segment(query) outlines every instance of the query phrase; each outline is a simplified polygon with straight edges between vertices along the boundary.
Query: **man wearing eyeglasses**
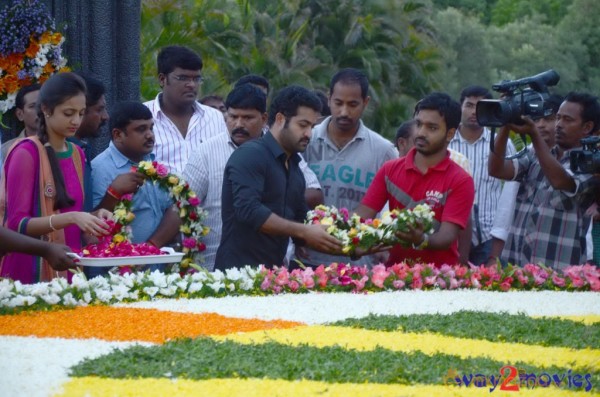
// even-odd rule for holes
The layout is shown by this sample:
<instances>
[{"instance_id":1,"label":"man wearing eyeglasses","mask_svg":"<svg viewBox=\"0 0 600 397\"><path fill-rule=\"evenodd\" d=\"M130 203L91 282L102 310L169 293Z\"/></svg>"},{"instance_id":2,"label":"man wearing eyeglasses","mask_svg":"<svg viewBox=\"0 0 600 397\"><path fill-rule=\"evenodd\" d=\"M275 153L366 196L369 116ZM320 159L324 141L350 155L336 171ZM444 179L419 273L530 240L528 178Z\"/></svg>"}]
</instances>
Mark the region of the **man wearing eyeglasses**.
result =
<instances>
[{"instance_id":1,"label":"man wearing eyeglasses","mask_svg":"<svg viewBox=\"0 0 600 397\"><path fill-rule=\"evenodd\" d=\"M181 46L168 46L161 49L157 58L158 79L162 90L155 99L144 103L152 112L154 120L155 146L154 151L156 160L167 165L172 173L181 174L187 163L190 155L197 149L200 144L211 137L221 134L227 134L227 128L222 113L215 109L201 104L197 101L199 88L202 82L201 72L203 65L200 56L188 48Z\"/></svg>"}]
</instances>

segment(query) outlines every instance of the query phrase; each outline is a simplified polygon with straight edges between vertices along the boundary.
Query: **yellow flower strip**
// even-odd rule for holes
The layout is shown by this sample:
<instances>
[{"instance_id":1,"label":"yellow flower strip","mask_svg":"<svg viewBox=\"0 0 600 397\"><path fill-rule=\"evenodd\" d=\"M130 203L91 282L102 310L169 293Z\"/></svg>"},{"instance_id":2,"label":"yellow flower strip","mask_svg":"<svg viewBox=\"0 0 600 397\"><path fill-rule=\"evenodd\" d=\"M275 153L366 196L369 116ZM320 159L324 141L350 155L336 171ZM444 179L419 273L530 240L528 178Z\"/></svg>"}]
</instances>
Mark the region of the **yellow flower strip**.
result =
<instances>
[{"instance_id":1,"label":"yellow flower strip","mask_svg":"<svg viewBox=\"0 0 600 397\"><path fill-rule=\"evenodd\" d=\"M304 326L295 328L280 330L261 331L235 335L217 336L213 338L220 340L226 339L245 344L265 343L271 341L294 346L305 344L317 347L323 347L337 345L345 348L363 351L373 350L378 346L394 351L409 353L417 350L428 355L442 354L453 355L463 358L476 357L486 357L507 364L522 362L541 367L557 366L572 369L587 368L600 368L600 350L594 349L574 349L559 347L547 347L517 343L492 342L483 340L466 339L429 333L411 333L375 331L346 327L324 326Z\"/></svg>"},{"instance_id":2,"label":"yellow flower strip","mask_svg":"<svg viewBox=\"0 0 600 397\"><path fill-rule=\"evenodd\" d=\"M148 309L118 308L103 306L90 306L66 310L47 312L26 312L16 315L0 316L0 335L51 337L74 338L95 338L112 341L143 341L155 343L162 343L169 339L213 335L225 335L229 333L246 332L269 329L294 327L303 324L289 321L266 321L255 319L232 318L212 313L199 314L171 312Z\"/></svg>"},{"instance_id":3,"label":"yellow flower strip","mask_svg":"<svg viewBox=\"0 0 600 397\"><path fill-rule=\"evenodd\" d=\"M125 380L86 377L74 379L63 385L63 391L54 397L77 397L81 396L98 397L107 396L133 397L192 396L228 397L233 396L258 397L269 396L338 396L349 397L353 396L408 397L450 397L454 396L477 397L490 394L489 388L423 385L404 385L333 383L303 380L293 381L262 379L216 379L195 381L183 379L172 380L168 379L154 379L150 378ZM529 389L521 388L516 394L529 397L547 397L549 392L548 388L535 388ZM566 397L588 395L588 393L578 393L574 391L552 388L551 392L553 397ZM495 390L504 395L508 392L499 392L499 386Z\"/></svg>"}]
</instances>

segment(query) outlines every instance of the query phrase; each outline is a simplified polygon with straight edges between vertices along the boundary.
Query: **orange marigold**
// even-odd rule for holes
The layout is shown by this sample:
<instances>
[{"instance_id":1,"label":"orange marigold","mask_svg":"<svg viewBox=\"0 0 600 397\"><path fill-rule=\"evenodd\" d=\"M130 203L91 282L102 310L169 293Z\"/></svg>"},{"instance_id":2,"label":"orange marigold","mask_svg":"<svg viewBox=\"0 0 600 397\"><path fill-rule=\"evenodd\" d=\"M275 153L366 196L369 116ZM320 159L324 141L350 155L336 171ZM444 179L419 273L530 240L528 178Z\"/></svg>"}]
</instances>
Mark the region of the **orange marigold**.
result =
<instances>
[{"instance_id":1,"label":"orange marigold","mask_svg":"<svg viewBox=\"0 0 600 397\"><path fill-rule=\"evenodd\" d=\"M39 40L39 42L41 45L50 43L52 38L52 35L50 31L45 31L41 36Z\"/></svg>"},{"instance_id":2,"label":"orange marigold","mask_svg":"<svg viewBox=\"0 0 600 397\"><path fill-rule=\"evenodd\" d=\"M32 36L30 41L30 45L28 47L25 52L25 55L29 58L35 58L40 48L39 44L38 44Z\"/></svg>"},{"instance_id":3,"label":"orange marigold","mask_svg":"<svg viewBox=\"0 0 600 397\"><path fill-rule=\"evenodd\" d=\"M55 45L59 45L62 39L62 34L58 32L51 34L51 44Z\"/></svg>"},{"instance_id":4,"label":"orange marigold","mask_svg":"<svg viewBox=\"0 0 600 397\"><path fill-rule=\"evenodd\" d=\"M20 87L20 85L16 75L12 74L9 74L2 79L5 90L8 93L16 92Z\"/></svg>"}]
</instances>

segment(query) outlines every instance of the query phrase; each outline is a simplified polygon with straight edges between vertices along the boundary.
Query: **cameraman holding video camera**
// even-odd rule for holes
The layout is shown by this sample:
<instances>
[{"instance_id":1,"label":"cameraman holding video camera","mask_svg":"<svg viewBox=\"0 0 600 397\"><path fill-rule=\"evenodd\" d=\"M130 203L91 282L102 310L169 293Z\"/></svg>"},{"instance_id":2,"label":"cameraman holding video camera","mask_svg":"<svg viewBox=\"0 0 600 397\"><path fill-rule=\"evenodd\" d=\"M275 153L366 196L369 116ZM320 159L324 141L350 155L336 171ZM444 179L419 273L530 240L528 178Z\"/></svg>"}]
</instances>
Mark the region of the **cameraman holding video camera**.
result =
<instances>
[{"instance_id":1,"label":"cameraman holding video camera","mask_svg":"<svg viewBox=\"0 0 600 397\"><path fill-rule=\"evenodd\" d=\"M513 264L542 263L555 269L561 269L571 265L586 263L586 233L590 224L590 216L584 213L590 203L584 203L582 199L590 187L592 173L574 173L570 167L570 152L581 147L581 140L600 128L600 104L597 98L588 94L571 92L566 96L557 113L556 122L556 143L559 150L552 150L545 142L531 116L544 111L543 100L541 106L533 109L519 120L514 118L500 129L495 144L495 151L489 155L489 174L500 179L520 181L520 185L516 200L515 218L501 258ZM505 160L505 153L510 130L529 136L532 142L533 149L520 158Z\"/></svg>"}]
</instances>

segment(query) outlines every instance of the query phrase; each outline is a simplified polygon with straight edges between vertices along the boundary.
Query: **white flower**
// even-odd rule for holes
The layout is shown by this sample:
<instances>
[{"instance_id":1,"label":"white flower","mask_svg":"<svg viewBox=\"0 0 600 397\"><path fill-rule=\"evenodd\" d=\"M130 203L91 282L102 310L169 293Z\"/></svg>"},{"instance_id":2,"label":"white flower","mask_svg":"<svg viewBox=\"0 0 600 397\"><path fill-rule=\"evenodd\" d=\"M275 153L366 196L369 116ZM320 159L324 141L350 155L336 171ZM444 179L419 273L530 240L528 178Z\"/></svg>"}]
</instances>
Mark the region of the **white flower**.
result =
<instances>
[{"instance_id":1,"label":"white flower","mask_svg":"<svg viewBox=\"0 0 600 397\"><path fill-rule=\"evenodd\" d=\"M185 292L188 286L188 281L184 280L182 280L174 284L183 292Z\"/></svg>"},{"instance_id":2,"label":"white flower","mask_svg":"<svg viewBox=\"0 0 600 397\"><path fill-rule=\"evenodd\" d=\"M17 281L14 282L14 288L16 293L20 294L24 291L25 287L24 286L21 282L17 280Z\"/></svg>"},{"instance_id":3,"label":"white flower","mask_svg":"<svg viewBox=\"0 0 600 397\"><path fill-rule=\"evenodd\" d=\"M177 287L172 285L166 288L161 288L159 292L160 292L161 295L166 296L171 296L175 294L177 290Z\"/></svg>"},{"instance_id":4,"label":"white flower","mask_svg":"<svg viewBox=\"0 0 600 397\"><path fill-rule=\"evenodd\" d=\"M233 283L231 283L227 286L228 288L231 292L235 291L235 284Z\"/></svg>"},{"instance_id":5,"label":"white flower","mask_svg":"<svg viewBox=\"0 0 600 397\"><path fill-rule=\"evenodd\" d=\"M247 291L252 289L254 285L254 279L249 277L244 277L241 282L240 285L240 289Z\"/></svg>"},{"instance_id":6,"label":"white flower","mask_svg":"<svg viewBox=\"0 0 600 397\"><path fill-rule=\"evenodd\" d=\"M109 284L108 279L100 275L99 275L89 280L89 284L90 288L95 290L98 289L107 289L109 288Z\"/></svg>"},{"instance_id":7,"label":"white flower","mask_svg":"<svg viewBox=\"0 0 600 397\"><path fill-rule=\"evenodd\" d=\"M155 287L145 287L144 289L143 287L143 292L150 296L150 297L154 297L159 290L159 288Z\"/></svg>"},{"instance_id":8,"label":"white flower","mask_svg":"<svg viewBox=\"0 0 600 397\"><path fill-rule=\"evenodd\" d=\"M202 282L194 282L192 283L191 283L188 289L189 294L190 293L194 293L201 290L203 286Z\"/></svg>"},{"instance_id":9,"label":"white flower","mask_svg":"<svg viewBox=\"0 0 600 397\"><path fill-rule=\"evenodd\" d=\"M128 297L130 290L126 285L122 284L118 285L113 285L112 288L112 293L113 297L119 301L121 301L126 298Z\"/></svg>"},{"instance_id":10,"label":"white flower","mask_svg":"<svg viewBox=\"0 0 600 397\"><path fill-rule=\"evenodd\" d=\"M218 269L213 272L212 275L213 280L218 281L224 281L225 279L225 275L222 271Z\"/></svg>"},{"instance_id":11,"label":"white flower","mask_svg":"<svg viewBox=\"0 0 600 397\"><path fill-rule=\"evenodd\" d=\"M227 271L225 272L226 278L232 281L236 281L242 278L242 274L240 270L237 268L230 268L225 270Z\"/></svg>"},{"instance_id":12,"label":"white flower","mask_svg":"<svg viewBox=\"0 0 600 397\"><path fill-rule=\"evenodd\" d=\"M41 295L40 298L47 303L53 305L57 304L60 302L60 298L58 295L54 294L49 294L45 295Z\"/></svg>"},{"instance_id":13,"label":"white flower","mask_svg":"<svg viewBox=\"0 0 600 397\"><path fill-rule=\"evenodd\" d=\"M390 211L385 211L381 218L381 220L382 224L387 225L393 224L392 223L394 219L391 216L391 215Z\"/></svg>"},{"instance_id":14,"label":"white flower","mask_svg":"<svg viewBox=\"0 0 600 397\"><path fill-rule=\"evenodd\" d=\"M64 305L71 306L75 306L78 304L77 300L73 297L72 293L69 292L63 296L63 301Z\"/></svg>"},{"instance_id":15,"label":"white flower","mask_svg":"<svg viewBox=\"0 0 600 397\"><path fill-rule=\"evenodd\" d=\"M83 273L76 273L72 278L71 286L79 290L84 290L89 289L89 284Z\"/></svg>"},{"instance_id":16,"label":"white flower","mask_svg":"<svg viewBox=\"0 0 600 397\"><path fill-rule=\"evenodd\" d=\"M49 290L48 285L47 283L37 283L28 286L28 293L33 296L40 296L49 294Z\"/></svg>"},{"instance_id":17,"label":"white flower","mask_svg":"<svg viewBox=\"0 0 600 397\"><path fill-rule=\"evenodd\" d=\"M225 288L225 284L224 283L220 281L217 281L215 282L207 285L216 292L219 292L220 290Z\"/></svg>"},{"instance_id":18,"label":"white flower","mask_svg":"<svg viewBox=\"0 0 600 397\"><path fill-rule=\"evenodd\" d=\"M194 281L200 281L202 282L208 280L209 277L208 272L202 271L194 273L191 275L191 279Z\"/></svg>"},{"instance_id":19,"label":"white flower","mask_svg":"<svg viewBox=\"0 0 600 397\"><path fill-rule=\"evenodd\" d=\"M110 291L106 290L96 290L95 292L98 300L104 303L108 303L112 300L113 296Z\"/></svg>"},{"instance_id":20,"label":"white flower","mask_svg":"<svg viewBox=\"0 0 600 397\"><path fill-rule=\"evenodd\" d=\"M149 281L150 281L155 285L159 287L167 287L167 280L165 274L157 270L155 270L155 271L149 274L148 277Z\"/></svg>"},{"instance_id":21,"label":"white flower","mask_svg":"<svg viewBox=\"0 0 600 397\"><path fill-rule=\"evenodd\" d=\"M90 303L92 300L91 292L90 291L86 291L83 295L83 301L87 303Z\"/></svg>"}]
</instances>

